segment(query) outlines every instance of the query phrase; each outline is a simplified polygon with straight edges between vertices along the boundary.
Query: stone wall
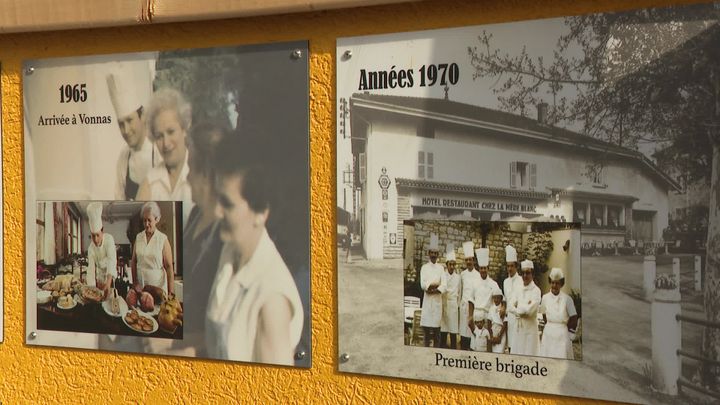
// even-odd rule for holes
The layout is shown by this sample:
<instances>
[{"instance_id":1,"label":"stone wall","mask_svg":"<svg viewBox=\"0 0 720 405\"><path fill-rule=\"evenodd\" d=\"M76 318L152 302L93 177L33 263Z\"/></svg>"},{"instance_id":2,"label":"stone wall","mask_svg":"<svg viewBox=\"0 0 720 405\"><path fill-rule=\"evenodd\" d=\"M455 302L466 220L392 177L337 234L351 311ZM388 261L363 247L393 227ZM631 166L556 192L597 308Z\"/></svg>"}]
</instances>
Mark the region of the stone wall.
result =
<instances>
[{"instance_id":1,"label":"stone wall","mask_svg":"<svg viewBox=\"0 0 720 405\"><path fill-rule=\"evenodd\" d=\"M462 250L462 242L472 240L476 249L482 247L483 228L487 230L486 247L490 248L490 255L489 274L497 280L505 266L505 252L504 247L509 243L516 247L517 251L522 251L522 233L509 230L506 224L469 221L423 220L416 220L414 229L415 235L415 268L419 271L423 263L428 261L427 251L429 246L431 233L438 233L439 240L440 262L444 263L446 248L449 243L454 244L458 268L462 268L465 257Z\"/></svg>"}]
</instances>

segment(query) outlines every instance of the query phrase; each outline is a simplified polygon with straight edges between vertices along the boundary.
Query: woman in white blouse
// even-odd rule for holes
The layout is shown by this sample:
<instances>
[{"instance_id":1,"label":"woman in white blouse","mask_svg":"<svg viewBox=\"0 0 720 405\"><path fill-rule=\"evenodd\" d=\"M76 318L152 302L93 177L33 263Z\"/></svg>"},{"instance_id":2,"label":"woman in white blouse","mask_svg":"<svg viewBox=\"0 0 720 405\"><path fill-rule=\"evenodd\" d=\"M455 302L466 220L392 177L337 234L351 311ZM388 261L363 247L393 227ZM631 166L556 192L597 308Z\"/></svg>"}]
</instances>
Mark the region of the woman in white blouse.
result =
<instances>
[{"instance_id":1,"label":"woman in white blouse","mask_svg":"<svg viewBox=\"0 0 720 405\"><path fill-rule=\"evenodd\" d=\"M173 267L172 252L167 236L156 228L161 216L157 202L151 201L144 204L141 211L141 215L144 228L136 237L131 261L133 282L141 288L148 285L159 287L168 294L173 293L174 275Z\"/></svg>"},{"instance_id":2,"label":"woman in white blouse","mask_svg":"<svg viewBox=\"0 0 720 405\"><path fill-rule=\"evenodd\" d=\"M216 187L218 204L215 212L220 222L221 239L224 243L208 304L205 333L209 357L232 360L292 365L294 360L294 351L300 339L303 325L303 311L299 294L291 273L269 235L265 226L271 210L271 193L274 186L263 165L267 155L259 144L245 137L226 137L217 147L214 154Z\"/></svg>"},{"instance_id":3,"label":"woman in white blouse","mask_svg":"<svg viewBox=\"0 0 720 405\"><path fill-rule=\"evenodd\" d=\"M564 283L564 274L560 268L553 268L549 276L551 291L543 295L540 307L540 311L543 315L545 323L541 342L538 351L538 356L568 359L573 359L572 337L573 337L577 323L577 313L572 298L560 290Z\"/></svg>"}]
</instances>

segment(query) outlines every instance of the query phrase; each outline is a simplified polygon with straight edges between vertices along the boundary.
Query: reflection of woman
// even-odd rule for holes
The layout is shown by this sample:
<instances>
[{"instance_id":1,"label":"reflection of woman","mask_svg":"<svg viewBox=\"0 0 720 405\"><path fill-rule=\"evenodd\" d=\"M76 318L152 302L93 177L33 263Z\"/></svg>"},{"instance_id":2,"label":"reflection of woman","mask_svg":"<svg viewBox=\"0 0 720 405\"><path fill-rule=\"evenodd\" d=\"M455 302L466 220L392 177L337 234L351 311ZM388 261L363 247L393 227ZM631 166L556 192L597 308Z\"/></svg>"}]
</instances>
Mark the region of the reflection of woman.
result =
<instances>
[{"instance_id":1,"label":"reflection of woman","mask_svg":"<svg viewBox=\"0 0 720 405\"><path fill-rule=\"evenodd\" d=\"M148 285L159 287L167 293L173 293L174 274L173 269L172 251L167 236L155 227L161 218L159 206L156 202L151 201L144 204L141 211L141 215L144 228L136 237L131 262L134 283L141 288Z\"/></svg>"},{"instance_id":2,"label":"reflection of woman","mask_svg":"<svg viewBox=\"0 0 720 405\"><path fill-rule=\"evenodd\" d=\"M185 325L183 342L173 346L193 346L198 357L207 357L204 341L204 330L208 299L217 268L222 246L215 211L217 199L214 187L211 166L213 147L227 135L225 130L214 125L194 125L190 133L188 147L189 155L188 162L190 171L187 178L192 190L194 206L190 214L183 235L184 284L188 286L184 291L184 320Z\"/></svg>"},{"instance_id":3,"label":"reflection of woman","mask_svg":"<svg viewBox=\"0 0 720 405\"><path fill-rule=\"evenodd\" d=\"M564 284L564 276L561 268L553 268L549 276L551 291L543 295L540 308L545 322L545 326L538 352L538 356L568 359L573 359L572 339L577 325L577 315L572 298L559 290Z\"/></svg>"},{"instance_id":4,"label":"reflection of woman","mask_svg":"<svg viewBox=\"0 0 720 405\"><path fill-rule=\"evenodd\" d=\"M87 205L87 211L92 242L88 248L88 267L90 276L94 275L96 286L102 290L106 297L110 288L112 279L117 276L117 268L116 248L114 239L111 234L104 233L102 218L102 203L98 202L93 202Z\"/></svg>"},{"instance_id":5,"label":"reflection of woman","mask_svg":"<svg viewBox=\"0 0 720 405\"><path fill-rule=\"evenodd\" d=\"M187 159L186 135L191 123L191 106L177 90L167 88L160 90L154 94L149 106L147 114L147 120L151 136L163 159L164 164L149 170L146 180L141 184L136 200L183 201L183 219L186 219L192 207L191 190L187 178L189 170Z\"/></svg>"},{"instance_id":6,"label":"reflection of woman","mask_svg":"<svg viewBox=\"0 0 720 405\"><path fill-rule=\"evenodd\" d=\"M267 172L254 163L266 156L252 141L228 137L219 144L214 154L218 200L216 213L220 221L221 237L224 244L208 304L206 323L206 343L210 357L234 360L272 363L293 365L293 352L300 339L303 323L302 305L293 277L266 230L265 225L270 213L270 181L267 177Z\"/></svg>"}]
</instances>

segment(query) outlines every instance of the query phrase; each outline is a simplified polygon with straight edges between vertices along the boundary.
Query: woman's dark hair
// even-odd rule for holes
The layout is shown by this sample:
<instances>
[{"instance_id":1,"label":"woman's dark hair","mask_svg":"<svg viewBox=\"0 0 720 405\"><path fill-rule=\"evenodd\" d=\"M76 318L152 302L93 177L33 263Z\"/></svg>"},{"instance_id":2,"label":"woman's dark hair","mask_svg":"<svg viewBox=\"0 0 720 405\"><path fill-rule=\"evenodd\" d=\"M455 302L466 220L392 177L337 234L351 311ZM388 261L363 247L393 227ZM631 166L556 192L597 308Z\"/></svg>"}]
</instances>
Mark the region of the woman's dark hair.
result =
<instances>
[{"instance_id":1,"label":"woman's dark hair","mask_svg":"<svg viewBox=\"0 0 720 405\"><path fill-rule=\"evenodd\" d=\"M211 176L212 172L214 148L221 140L228 137L230 132L228 128L223 126L210 123L201 123L192 126L189 132L188 143L192 157L192 162L193 166L190 170L196 170L200 173L207 176Z\"/></svg>"},{"instance_id":2,"label":"woman's dark hair","mask_svg":"<svg viewBox=\"0 0 720 405\"><path fill-rule=\"evenodd\" d=\"M233 176L241 176L240 194L248 203L253 212L261 212L270 208L273 188L270 182L269 169L267 165L271 155L270 151L259 136L248 136L232 135L226 137L216 144L213 156L212 168L217 179L221 179ZM283 162L275 160L277 165Z\"/></svg>"}]
</instances>

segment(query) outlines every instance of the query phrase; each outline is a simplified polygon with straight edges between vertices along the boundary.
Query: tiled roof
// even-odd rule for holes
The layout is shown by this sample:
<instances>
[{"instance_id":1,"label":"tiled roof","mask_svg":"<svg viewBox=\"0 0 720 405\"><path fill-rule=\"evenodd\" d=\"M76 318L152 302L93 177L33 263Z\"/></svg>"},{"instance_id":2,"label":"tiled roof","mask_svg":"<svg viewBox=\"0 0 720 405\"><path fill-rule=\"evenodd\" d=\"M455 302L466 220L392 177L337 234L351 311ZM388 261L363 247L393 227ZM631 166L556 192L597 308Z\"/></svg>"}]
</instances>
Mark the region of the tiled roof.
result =
<instances>
[{"instance_id":1,"label":"tiled roof","mask_svg":"<svg viewBox=\"0 0 720 405\"><path fill-rule=\"evenodd\" d=\"M442 118L460 123L477 122L493 123L500 130L511 131L520 136L533 136L548 142L563 143L569 146L589 150L596 150L638 160L672 188L679 189L679 185L672 179L664 173L649 159L639 152L569 130L541 123L534 119L506 112L444 99L372 94L368 93L357 93L352 95L351 106L356 107L386 109L397 113L413 115L432 115L436 118Z\"/></svg>"}]
</instances>

